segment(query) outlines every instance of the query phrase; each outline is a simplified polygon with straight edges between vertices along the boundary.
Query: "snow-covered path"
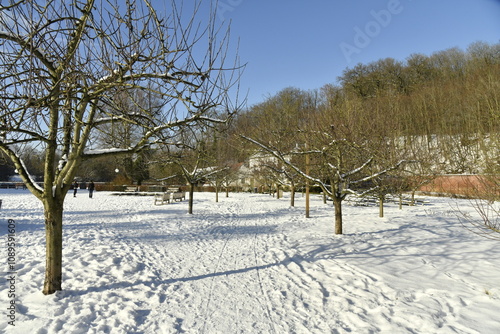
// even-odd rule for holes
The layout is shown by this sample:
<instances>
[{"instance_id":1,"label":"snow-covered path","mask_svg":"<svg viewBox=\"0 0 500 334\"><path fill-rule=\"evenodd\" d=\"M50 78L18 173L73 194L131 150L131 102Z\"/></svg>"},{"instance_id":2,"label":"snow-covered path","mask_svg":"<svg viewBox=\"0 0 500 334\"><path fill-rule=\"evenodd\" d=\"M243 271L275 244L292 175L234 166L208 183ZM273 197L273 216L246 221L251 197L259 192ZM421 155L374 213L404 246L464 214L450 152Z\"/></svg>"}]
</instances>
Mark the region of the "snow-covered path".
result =
<instances>
[{"instance_id":1,"label":"snow-covered path","mask_svg":"<svg viewBox=\"0 0 500 334\"><path fill-rule=\"evenodd\" d=\"M0 220L15 219L17 227L17 300L16 327L0 321L0 332L17 333L377 333L496 333L500 327L500 249L497 242L480 238L464 229L451 211L450 199L432 198L428 207L407 207L401 211L389 204L385 218L377 218L377 208L345 206L345 236L333 236L333 207L324 205L319 197L313 197L312 219L305 219L300 197L296 208L289 208L288 199L277 200L267 195L253 194L232 194L215 204L213 194L195 193L194 215L188 215L186 201L155 207L150 196L112 196L108 193L97 193L93 200L82 193L76 198L68 197L65 208L63 291L51 296L41 295L44 266L44 237L41 205L27 193L17 190L1 190L0 195L4 200ZM8 306L7 287L1 285L0 307ZM2 228L0 238L5 238L7 231ZM463 201L459 204L465 209L469 202Z\"/></svg>"}]
</instances>

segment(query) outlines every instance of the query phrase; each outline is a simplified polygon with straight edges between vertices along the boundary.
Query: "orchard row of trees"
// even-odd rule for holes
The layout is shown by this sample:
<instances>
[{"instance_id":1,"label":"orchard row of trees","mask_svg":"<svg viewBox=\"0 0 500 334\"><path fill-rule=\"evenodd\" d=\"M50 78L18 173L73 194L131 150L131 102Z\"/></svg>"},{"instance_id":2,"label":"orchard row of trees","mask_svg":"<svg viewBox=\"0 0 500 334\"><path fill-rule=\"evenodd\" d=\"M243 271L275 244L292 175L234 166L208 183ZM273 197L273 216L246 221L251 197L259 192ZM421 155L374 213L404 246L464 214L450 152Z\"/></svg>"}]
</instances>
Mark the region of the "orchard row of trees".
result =
<instances>
[{"instance_id":1,"label":"orchard row of trees","mask_svg":"<svg viewBox=\"0 0 500 334\"><path fill-rule=\"evenodd\" d=\"M345 70L337 85L326 85L319 89L311 91L287 88L238 114L230 124L215 126L201 123L184 130L153 154L154 177L181 175L177 182L187 182L192 188L197 184L210 182L216 187L229 185L237 176L233 167L260 152L261 162L254 172L260 184L284 186L293 193L307 184L318 187L333 200L335 208L335 233L342 234L342 202L348 194L378 196L382 210L384 200L388 194L399 195L406 191L414 191L440 174L460 174L464 173L494 175L499 173L500 160L500 45L490 45L477 42L464 52L455 49L439 52L430 56L411 55L405 63L387 59Z\"/></svg>"},{"instance_id":2,"label":"orchard row of trees","mask_svg":"<svg viewBox=\"0 0 500 334\"><path fill-rule=\"evenodd\" d=\"M365 65L360 64L351 69L346 69L339 79L339 85L326 85L317 90L307 92L293 88L287 88L241 114L235 123L235 132L255 147L274 157L277 162L266 165L274 178L292 188L304 180L319 186L335 202L335 233L342 234L342 202L347 194L373 194L380 198L380 204L387 194L400 194L404 191L414 190L438 174L460 174L464 173L496 175L500 172L500 44L490 45L479 42L470 46L467 51L452 49L436 53L430 56L412 55L404 62L388 58Z\"/></svg>"},{"instance_id":3,"label":"orchard row of trees","mask_svg":"<svg viewBox=\"0 0 500 334\"><path fill-rule=\"evenodd\" d=\"M228 187L238 176L234 167L259 150L275 157L275 161L262 163L254 172L260 183L271 186L280 185L294 191L307 183L320 187L334 202L336 209L336 233L342 233L341 203L348 193L377 195L381 204L381 216L385 197L389 194L401 195L402 191L415 190L438 174L498 174L499 158L499 108L498 104L499 80L499 46L477 42L465 52L455 49L438 52L430 56L412 55L404 63L389 58L365 65L360 64L351 69L346 69L338 81L340 85L326 85L315 91L287 88L239 114L228 124L200 122L178 130L167 139L151 147L124 157L109 156L91 160L79 166L78 175L89 179L108 181L116 177L115 168L119 168L122 181L132 180L140 184L142 180L164 181L173 184L189 184L191 193L196 185L209 182L218 189ZM92 144L98 147L126 148L141 136L141 127L119 123L100 126L100 132ZM138 104L145 109L150 109L161 103L136 92ZM116 100L124 110L136 110L126 98ZM220 118L216 111L211 111L211 117ZM37 155L30 152L28 161ZM189 212L193 210L191 197Z\"/></svg>"}]
</instances>

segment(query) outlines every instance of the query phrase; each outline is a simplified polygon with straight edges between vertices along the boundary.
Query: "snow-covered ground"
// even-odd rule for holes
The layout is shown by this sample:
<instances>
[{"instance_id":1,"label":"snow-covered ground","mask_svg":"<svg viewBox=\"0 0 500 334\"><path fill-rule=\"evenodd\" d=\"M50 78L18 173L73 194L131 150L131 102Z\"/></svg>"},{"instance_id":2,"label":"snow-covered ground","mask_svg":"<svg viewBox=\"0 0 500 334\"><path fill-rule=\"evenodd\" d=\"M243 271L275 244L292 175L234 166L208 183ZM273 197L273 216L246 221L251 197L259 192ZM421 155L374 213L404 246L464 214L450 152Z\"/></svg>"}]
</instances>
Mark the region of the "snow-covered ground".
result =
<instances>
[{"instance_id":1,"label":"snow-covered ground","mask_svg":"<svg viewBox=\"0 0 500 334\"><path fill-rule=\"evenodd\" d=\"M92 200L82 190L75 199L68 195L65 206L63 291L50 296L41 293L44 276L44 231L42 205L25 190L0 190L3 203L0 213L0 237L4 245L7 241L7 221L12 218L16 223L15 326L7 324L10 304L7 259L3 256L3 276L8 276L0 286L0 332L13 333L381 333L500 333L500 242L481 238L462 227L452 209L458 204L464 211L472 211L469 202L429 197L429 205L399 209L394 204L386 206L386 218L379 218L377 207L344 206L344 236L333 235L333 210L331 202L325 206L319 196L313 196L310 219L304 218L304 204L299 195L295 209L290 207L288 198L278 200L263 194L233 194L216 204L212 193L195 193L194 215L187 215L187 201L154 207L152 197L136 196L113 196L109 193L97 192Z\"/></svg>"}]
</instances>

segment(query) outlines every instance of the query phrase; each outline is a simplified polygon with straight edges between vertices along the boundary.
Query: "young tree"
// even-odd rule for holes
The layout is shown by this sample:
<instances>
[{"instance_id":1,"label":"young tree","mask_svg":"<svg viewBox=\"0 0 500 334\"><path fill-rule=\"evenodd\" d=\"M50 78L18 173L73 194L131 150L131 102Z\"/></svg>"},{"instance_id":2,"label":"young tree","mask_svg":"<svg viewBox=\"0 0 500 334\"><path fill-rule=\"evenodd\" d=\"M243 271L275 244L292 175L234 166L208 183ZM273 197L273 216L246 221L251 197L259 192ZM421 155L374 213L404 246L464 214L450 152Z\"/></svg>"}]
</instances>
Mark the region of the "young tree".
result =
<instances>
[{"instance_id":1,"label":"young tree","mask_svg":"<svg viewBox=\"0 0 500 334\"><path fill-rule=\"evenodd\" d=\"M473 190L468 195L473 197L470 201L476 215L464 211L458 205L456 210L459 218L464 226L471 231L486 238L500 240L500 179L499 175L500 169L497 164L496 169L496 173L483 176L477 176L474 181L469 184L469 188Z\"/></svg>"},{"instance_id":2,"label":"young tree","mask_svg":"<svg viewBox=\"0 0 500 334\"><path fill-rule=\"evenodd\" d=\"M234 64L223 64L228 58L228 34L216 24L216 13L212 10L208 18L200 18L202 4L196 1L192 16L186 17L185 12L178 9L178 1L172 1L165 17L147 0L107 1L90 0L73 2L50 0L40 3L28 0L19 0L0 7L0 41L2 48L0 55L0 149L11 159L28 189L44 204L46 240L46 269L43 293L50 294L62 289L62 218L64 200L79 167L83 161L103 156L137 153L173 135L182 128L200 121L219 121L205 116L208 111L219 105L228 105L228 93L239 76ZM90 147L89 142L105 124L130 124L143 129L137 137L132 139L127 147ZM44 181L41 187L32 179L25 163L15 149L21 145L31 145L44 151ZM136 91L142 91L162 101L161 108L150 109L137 100ZM120 109L116 96L125 96L136 109Z\"/></svg>"},{"instance_id":3,"label":"young tree","mask_svg":"<svg viewBox=\"0 0 500 334\"><path fill-rule=\"evenodd\" d=\"M217 166L216 161L216 148L213 141L214 137L211 134L212 127L206 124L200 124L196 126L183 128L179 133L168 142L160 146L162 150L160 163L165 164L171 164L175 165L186 182L189 186L189 202L188 213L193 214L194 196L194 191L195 187L206 183L215 178L217 174L223 173L226 168Z\"/></svg>"}]
</instances>

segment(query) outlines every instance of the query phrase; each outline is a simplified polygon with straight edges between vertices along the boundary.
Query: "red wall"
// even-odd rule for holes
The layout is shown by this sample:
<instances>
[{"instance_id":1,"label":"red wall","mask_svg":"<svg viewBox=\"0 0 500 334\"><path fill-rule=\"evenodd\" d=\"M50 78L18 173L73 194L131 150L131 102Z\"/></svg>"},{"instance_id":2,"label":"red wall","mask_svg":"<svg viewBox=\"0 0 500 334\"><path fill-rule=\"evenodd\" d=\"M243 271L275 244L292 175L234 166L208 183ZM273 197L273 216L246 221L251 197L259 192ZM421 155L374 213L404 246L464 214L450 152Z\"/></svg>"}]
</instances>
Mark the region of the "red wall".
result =
<instances>
[{"instance_id":1,"label":"red wall","mask_svg":"<svg viewBox=\"0 0 500 334\"><path fill-rule=\"evenodd\" d=\"M443 176L439 176L429 183L420 188L421 191L443 193L473 197L477 197L489 193L491 194L500 191L500 189L496 189L491 179L486 179L485 177L477 175L445 175Z\"/></svg>"}]
</instances>

